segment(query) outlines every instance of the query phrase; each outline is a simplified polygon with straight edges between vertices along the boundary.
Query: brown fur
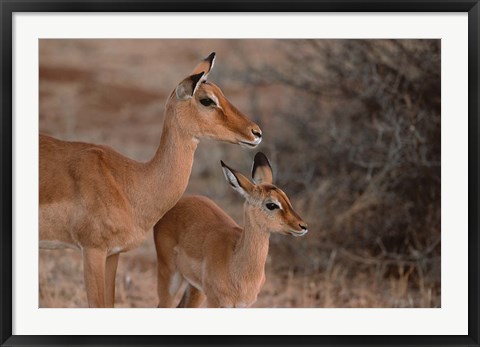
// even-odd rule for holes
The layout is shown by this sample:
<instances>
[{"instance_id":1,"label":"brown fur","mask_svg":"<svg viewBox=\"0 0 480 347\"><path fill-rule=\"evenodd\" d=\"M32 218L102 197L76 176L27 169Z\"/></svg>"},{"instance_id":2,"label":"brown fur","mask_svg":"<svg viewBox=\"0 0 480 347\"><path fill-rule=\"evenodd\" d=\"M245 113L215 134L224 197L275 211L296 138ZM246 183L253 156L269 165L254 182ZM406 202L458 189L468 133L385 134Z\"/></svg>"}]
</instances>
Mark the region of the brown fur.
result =
<instances>
[{"instance_id":1,"label":"brown fur","mask_svg":"<svg viewBox=\"0 0 480 347\"><path fill-rule=\"evenodd\" d=\"M71 247L83 250L85 279L89 306L94 307L113 306L114 296L114 282L119 253L135 248L143 242L147 233L153 226L178 200L186 189L198 140L205 137L232 143L243 141L252 142L258 140L251 131L260 131L257 125L231 106L222 116L209 117L219 112L214 108L205 108L199 102L199 93L213 92L226 105L230 105L216 86L200 82L194 95L184 100L178 100L174 91L170 96L166 105L164 126L158 150L150 162L141 163L125 157L106 146L77 142L67 142L40 134L40 235L41 247ZM197 74L203 71L208 75L211 65L203 60L192 73ZM188 78L178 86L192 81Z\"/></svg>"},{"instance_id":2,"label":"brown fur","mask_svg":"<svg viewBox=\"0 0 480 347\"><path fill-rule=\"evenodd\" d=\"M265 266L269 245L270 232L302 234L306 231L306 225L294 211L285 193L271 184L254 185L243 175L234 173L246 197L244 212L244 229L240 228L220 207L206 197L200 196L183 197L154 227L154 237L157 254L159 307L175 307L186 287L186 292L178 307L199 307L207 300L207 307L249 307L254 303L265 281ZM282 205L283 210L268 211L264 205L272 199L279 201ZM264 183L272 179L271 170L269 166L262 176Z\"/></svg>"}]
</instances>

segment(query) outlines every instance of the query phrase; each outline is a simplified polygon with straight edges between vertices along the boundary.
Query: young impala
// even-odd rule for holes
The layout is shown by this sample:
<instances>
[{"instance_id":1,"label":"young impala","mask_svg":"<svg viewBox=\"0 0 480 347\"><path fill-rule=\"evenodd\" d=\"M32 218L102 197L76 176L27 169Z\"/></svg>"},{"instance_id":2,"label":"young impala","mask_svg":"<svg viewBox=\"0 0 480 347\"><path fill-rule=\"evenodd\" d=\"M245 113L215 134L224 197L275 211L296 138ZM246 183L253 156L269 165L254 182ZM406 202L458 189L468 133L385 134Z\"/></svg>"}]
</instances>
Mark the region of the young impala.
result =
<instances>
[{"instance_id":1,"label":"young impala","mask_svg":"<svg viewBox=\"0 0 480 347\"><path fill-rule=\"evenodd\" d=\"M154 227L154 237L157 254L159 307L176 307L180 295L184 295L178 307L200 307L206 299L207 307L250 307L256 300L259 292L265 281L264 269L268 251L270 233L275 232L297 236L301 236L307 233L307 225L295 212L284 192L272 184L272 169L264 153L256 153L252 173L255 184L241 174L234 171L222 162L223 171L229 184L245 198L244 213L244 229L240 228L222 209L206 197L194 196L182 198Z\"/></svg>"},{"instance_id":2,"label":"young impala","mask_svg":"<svg viewBox=\"0 0 480 347\"><path fill-rule=\"evenodd\" d=\"M109 147L87 143L62 141L48 136L40 135L40 189L39 193L40 209L40 248L56 248L73 247L83 252L84 274L89 307L113 307L115 292L115 277L119 254L135 248L143 242L147 233L162 216L179 200L186 188L191 171L194 155L199 139L208 138L254 147L261 142L261 131L257 125L248 119L227 100L218 86L205 80L214 64L215 53L212 53L195 68L191 75L183 80L170 95L166 104L163 130L159 146L153 158L148 163L141 163L123 156Z\"/></svg>"}]
</instances>

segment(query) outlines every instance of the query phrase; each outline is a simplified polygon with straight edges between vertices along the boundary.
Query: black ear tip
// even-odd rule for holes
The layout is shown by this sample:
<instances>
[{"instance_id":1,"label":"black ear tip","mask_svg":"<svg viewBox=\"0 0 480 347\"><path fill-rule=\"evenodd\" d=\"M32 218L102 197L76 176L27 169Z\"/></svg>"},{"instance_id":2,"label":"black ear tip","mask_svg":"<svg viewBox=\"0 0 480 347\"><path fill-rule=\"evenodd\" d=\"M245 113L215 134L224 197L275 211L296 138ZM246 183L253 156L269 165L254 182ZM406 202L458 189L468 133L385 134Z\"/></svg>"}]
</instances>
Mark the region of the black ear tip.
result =
<instances>
[{"instance_id":1,"label":"black ear tip","mask_svg":"<svg viewBox=\"0 0 480 347\"><path fill-rule=\"evenodd\" d=\"M264 153L260 151L256 153L255 158L255 159L263 157L266 157Z\"/></svg>"},{"instance_id":2,"label":"black ear tip","mask_svg":"<svg viewBox=\"0 0 480 347\"><path fill-rule=\"evenodd\" d=\"M203 71L198 74L193 75L192 74L191 79L194 83L195 86L201 78L202 78L205 73L205 71L204 73Z\"/></svg>"},{"instance_id":3,"label":"black ear tip","mask_svg":"<svg viewBox=\"0 0 480 347\"><path fill-rule=\"evenodd\" d=\"M263 166L267 166L271 168L271 166L266 155L262 152L257 152L254 158L254 161L252 169L252 179L255 175L255 173L258 167Z\"/></svg>"},{"instance_id":4,"label":"black ear tip","mask_svg":"<svg viewBox=\"0 0 480 347\"><path fill-rule=\"evenodd\" d=\"M220 160L221 165L222 167L226 167L226 164L222 161L224 160Z\"/></svg>"},{"instance_id":5,"label":"black ear tip","mask_svg":"<svg viewBox=\"0 0 480 347\"><path fill-rule=\"evenodd\" d=\"M263 152L259 152L255 155L254 162L257 163L259 164L257 165L262 165L266 164L270 165L267 157Z\"/></svg>"},{"instance_id":6,"label":"black ear tip","mask_svg":"<svg viewBox=\"0 0 480 347\"><path fill-rule=\"evenodd\" d=\"M214 59L216 55L216 52L212 52L206 59L205 57L205 60L210 62L211 64Z\"/></svg>"}]
</instances>

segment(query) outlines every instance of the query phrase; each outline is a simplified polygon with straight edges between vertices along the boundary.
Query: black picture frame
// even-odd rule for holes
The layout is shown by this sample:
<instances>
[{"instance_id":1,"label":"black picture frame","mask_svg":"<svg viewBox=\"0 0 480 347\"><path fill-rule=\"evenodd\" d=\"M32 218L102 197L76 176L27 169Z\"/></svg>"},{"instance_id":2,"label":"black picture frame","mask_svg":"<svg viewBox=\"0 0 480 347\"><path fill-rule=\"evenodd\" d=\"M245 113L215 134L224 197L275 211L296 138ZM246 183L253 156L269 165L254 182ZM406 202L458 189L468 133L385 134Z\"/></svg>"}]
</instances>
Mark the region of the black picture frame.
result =
<instances>
[{"instance_id":1,"label":"black picture frame","mask_svg":"<svg viewBox=\"0 0 480 347\"><path fill-rule=\"evenodd\" d=\"M1 167L0 204L1 227L0 238L1 253L0 262L0 340L2 346L39 345L73 345L77 346L130 345L140 346L161 345L165 346L200 345L341 345L345 346L376 345L406 345L410 346L445 345L479 346L479 295L479 249L479 146L479 58L480 6L479 1L429 0L418 1L414 0L395 1L377 0L362 1L346 0L299 0L295 1L239 0L224 2L220 0L139 0L104 0L66 1L52 0L46 1L0 0L2 38L0 43L1 51L1 100L0 137L1 141L0 162ZM186 12L194 12L468 12L468 158L469 162L468 183L469 194L468 203L468 252L468 305L468 335L450 336L311 336L54 336L12 335L12 197L12 118L12 17L15 12Z\"/></svg>"}]
</instances>

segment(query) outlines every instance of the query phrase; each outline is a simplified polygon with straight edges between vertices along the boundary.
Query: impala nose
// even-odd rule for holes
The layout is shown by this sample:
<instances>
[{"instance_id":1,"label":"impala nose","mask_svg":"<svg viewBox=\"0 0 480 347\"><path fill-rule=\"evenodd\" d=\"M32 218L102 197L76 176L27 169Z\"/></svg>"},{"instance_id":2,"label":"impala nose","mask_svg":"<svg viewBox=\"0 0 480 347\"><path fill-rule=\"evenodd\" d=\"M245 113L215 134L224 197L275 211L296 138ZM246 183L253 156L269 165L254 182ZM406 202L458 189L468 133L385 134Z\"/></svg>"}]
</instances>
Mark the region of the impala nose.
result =
<instances>
[{"instance_id":1,"label":"impala nose","mask_svg":"<svg viewBox=\"0 0 480 347\"><path fill-rule=\"evenodd\" d=\"M258 130L256 129L252 129L251 131L254 136L259 139L263 138L262 137L262 134L260 130L258 128Z\"/></svg>"},{"instance_id":2,"label":"impala nose","mask_svg":"<svg viewBox=\"0 0 480 347\"><path fill-rule=\"evenodd\" d=\"M302 230L307 230L307 224L303 223L304 224L300 223L299 225Z\"/></svg>"}]
</instances>

